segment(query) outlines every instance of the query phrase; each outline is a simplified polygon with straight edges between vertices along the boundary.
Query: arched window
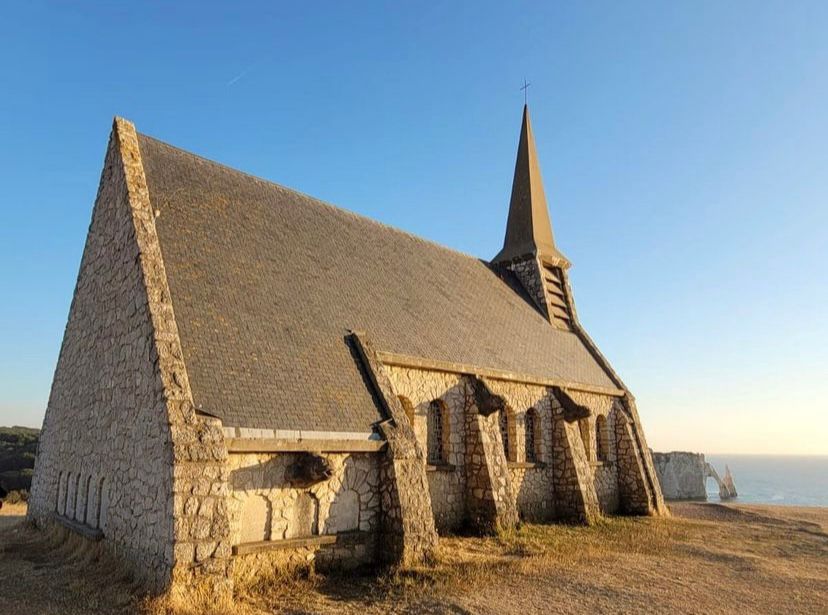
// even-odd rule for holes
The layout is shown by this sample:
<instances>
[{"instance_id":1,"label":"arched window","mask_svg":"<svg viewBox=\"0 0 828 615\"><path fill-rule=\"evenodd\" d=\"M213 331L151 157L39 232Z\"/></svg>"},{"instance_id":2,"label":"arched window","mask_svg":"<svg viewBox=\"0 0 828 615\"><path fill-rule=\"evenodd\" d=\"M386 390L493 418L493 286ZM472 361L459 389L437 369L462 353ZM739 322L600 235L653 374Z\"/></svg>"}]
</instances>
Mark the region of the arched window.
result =
<instances>
[{"instance_id":1,"label":"arched window","mask_svg":"<svg viewBox=\"0 0 828 615\"><path fill-rule=\"evenodd\" d=\"M534 463L538 461L538 453L539 441L538 434L538 417L535 408L529 408L526 413L524 422L525 434L525 451L526 461L530 463Z\"/></svg>"},{"instance_id":2,"label":"arched window","mask_svg":"<svg viewBox=\"0 0 828 615\"><path fill-rule=\"evenodd\" d=\"M432 464L446 463L448 460L448 449L447 445L448 439L448 416L447 409L444 403L440 399L432 401L429 405L427 420L427 440L428 462Z\"/></svg>"},{"instance_id":3,"label":"arched window","mask_svg":"<svg viewBox=\"0 0 828 615\"><path fill-rule=\"evenodd\" d=\"M598 461L604 462L609 460L609 434L606 417L603 415L598 415L596 419L596 452Z\"/></svg>"},{"instance_id":4,"label":"arched window","mask_svg":"<svg viewBox=\"0 0 828 615\"><path fill-rule=\"evenodd\" d=\"M409 421L412 426L414 426L414 420L415 412L414 407L410 400L404 396L397 396Z\"/></svg>"},{"instance_id":5,"label":"arched window","mask_svg":"<svg viewBox=\"0 0 828 615\"><path fill-rule=\"evenodd\" d=\"M504 451L507 461L515 461L515 443L513 438L514 432L514 414L510 408L504 407L499 412L499 426L503 443Z\"/></svg>"}]
</instances>

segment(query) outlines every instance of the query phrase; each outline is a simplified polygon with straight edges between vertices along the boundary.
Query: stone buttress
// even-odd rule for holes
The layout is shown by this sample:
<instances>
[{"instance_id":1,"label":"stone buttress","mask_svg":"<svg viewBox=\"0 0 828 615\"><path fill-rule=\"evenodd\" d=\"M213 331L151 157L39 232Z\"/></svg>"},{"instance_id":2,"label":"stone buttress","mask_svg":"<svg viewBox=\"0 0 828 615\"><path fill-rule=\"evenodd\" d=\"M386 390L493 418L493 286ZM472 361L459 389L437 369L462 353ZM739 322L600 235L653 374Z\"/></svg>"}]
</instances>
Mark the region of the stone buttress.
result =
<instances>
[{"instance_id":1,"label":"stone buttress","mask_svg":"<svg viewBox=\"0 0 828 615\"><path fill-rule=\"evenodd\" d=\"M415 437L413 429L384 369L366 335L354 332L350 337L359 354L365 371L374 389L375 395L389 417L378 426L387 444L380 466L381 512L381 539L380 558L387 563L407 565L424 561L436 546L437 536L426 474L425 456Z\"/></svg>"}]
</instances>

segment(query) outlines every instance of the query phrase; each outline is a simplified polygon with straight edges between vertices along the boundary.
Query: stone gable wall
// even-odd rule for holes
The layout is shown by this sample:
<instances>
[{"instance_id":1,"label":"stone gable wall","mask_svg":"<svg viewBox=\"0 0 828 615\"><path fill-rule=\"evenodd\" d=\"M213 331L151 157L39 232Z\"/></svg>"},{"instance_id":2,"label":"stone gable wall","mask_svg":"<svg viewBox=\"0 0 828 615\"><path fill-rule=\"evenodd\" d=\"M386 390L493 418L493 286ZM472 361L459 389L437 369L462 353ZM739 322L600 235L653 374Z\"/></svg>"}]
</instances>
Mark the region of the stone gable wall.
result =
<instances>
[{"instance_id":1,"label":"stone gable wall","mask_svg":"<svg viewBox=\"0 0 828 615\"><path fill-rule=\"evenodd\" d=\"M189 584L196 578L209 581L216 592L228 591L230 554L226 504L225 448L220 422L196 416L184 363L134 125L122 120L115 120L48 406L36 464L30 517L42 525L61 515L103 531L102 547L116 553L148 590L161 591L176 583Z\"/></svg>"},{"instance_id":2,"label":"stone gable wall","mask_svg":"<svg viewBox=\"0 0 828 615\"><path fill-rule=\"evenodd\" d=\"M166 584L174 559L172 481L173 450L160 374L155 367L158 357L129 202L129 195L115 135L111 139L50 395L39 446L29 508L30 517L43 524L58 513L103 530L104 542L123 555L139 578L152 587Z\"/></svg>"}]
</instances>

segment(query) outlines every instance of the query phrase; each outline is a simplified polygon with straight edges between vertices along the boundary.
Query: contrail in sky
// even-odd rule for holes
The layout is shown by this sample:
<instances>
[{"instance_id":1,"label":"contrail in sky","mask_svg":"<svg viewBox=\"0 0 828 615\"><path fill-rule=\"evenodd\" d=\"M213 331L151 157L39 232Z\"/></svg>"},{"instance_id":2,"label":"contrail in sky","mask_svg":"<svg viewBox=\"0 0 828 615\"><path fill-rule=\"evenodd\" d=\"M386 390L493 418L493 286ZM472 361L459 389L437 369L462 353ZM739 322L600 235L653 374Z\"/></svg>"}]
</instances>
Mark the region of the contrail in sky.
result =
<instances>
[{"instance_id":1,"label":"contrail in sky","mask_svg":"<svg viewBox=\"0 0 828 615\"><path fill-rule=\"evenodd\" d=\"M245 76L253 67L252 65L243 70L243 71L226 83L227 87L231 86L237 82Z\"/></svg>"}]
</instances>

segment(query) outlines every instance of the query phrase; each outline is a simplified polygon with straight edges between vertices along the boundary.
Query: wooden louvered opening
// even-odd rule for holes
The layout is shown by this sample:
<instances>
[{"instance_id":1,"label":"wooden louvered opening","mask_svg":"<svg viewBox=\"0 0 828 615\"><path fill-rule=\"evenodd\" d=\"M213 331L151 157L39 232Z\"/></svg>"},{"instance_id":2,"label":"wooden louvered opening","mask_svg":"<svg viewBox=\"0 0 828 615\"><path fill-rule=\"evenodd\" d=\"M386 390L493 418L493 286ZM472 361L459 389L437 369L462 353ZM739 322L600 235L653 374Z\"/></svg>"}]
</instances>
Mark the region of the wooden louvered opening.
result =
<instances>
[{"instance_id":1,"label":"wooden louvered opening","mask_svg":"<svg viewBox=\"0 0 828 615\"><path fill-rule=\"evenodd\" d=\"M546 294L548 310L553 324L564 329L571 330L571 318L560 271L557 267L544 263L543 266L543 277Z\"/></svg>"}]
</instances>

